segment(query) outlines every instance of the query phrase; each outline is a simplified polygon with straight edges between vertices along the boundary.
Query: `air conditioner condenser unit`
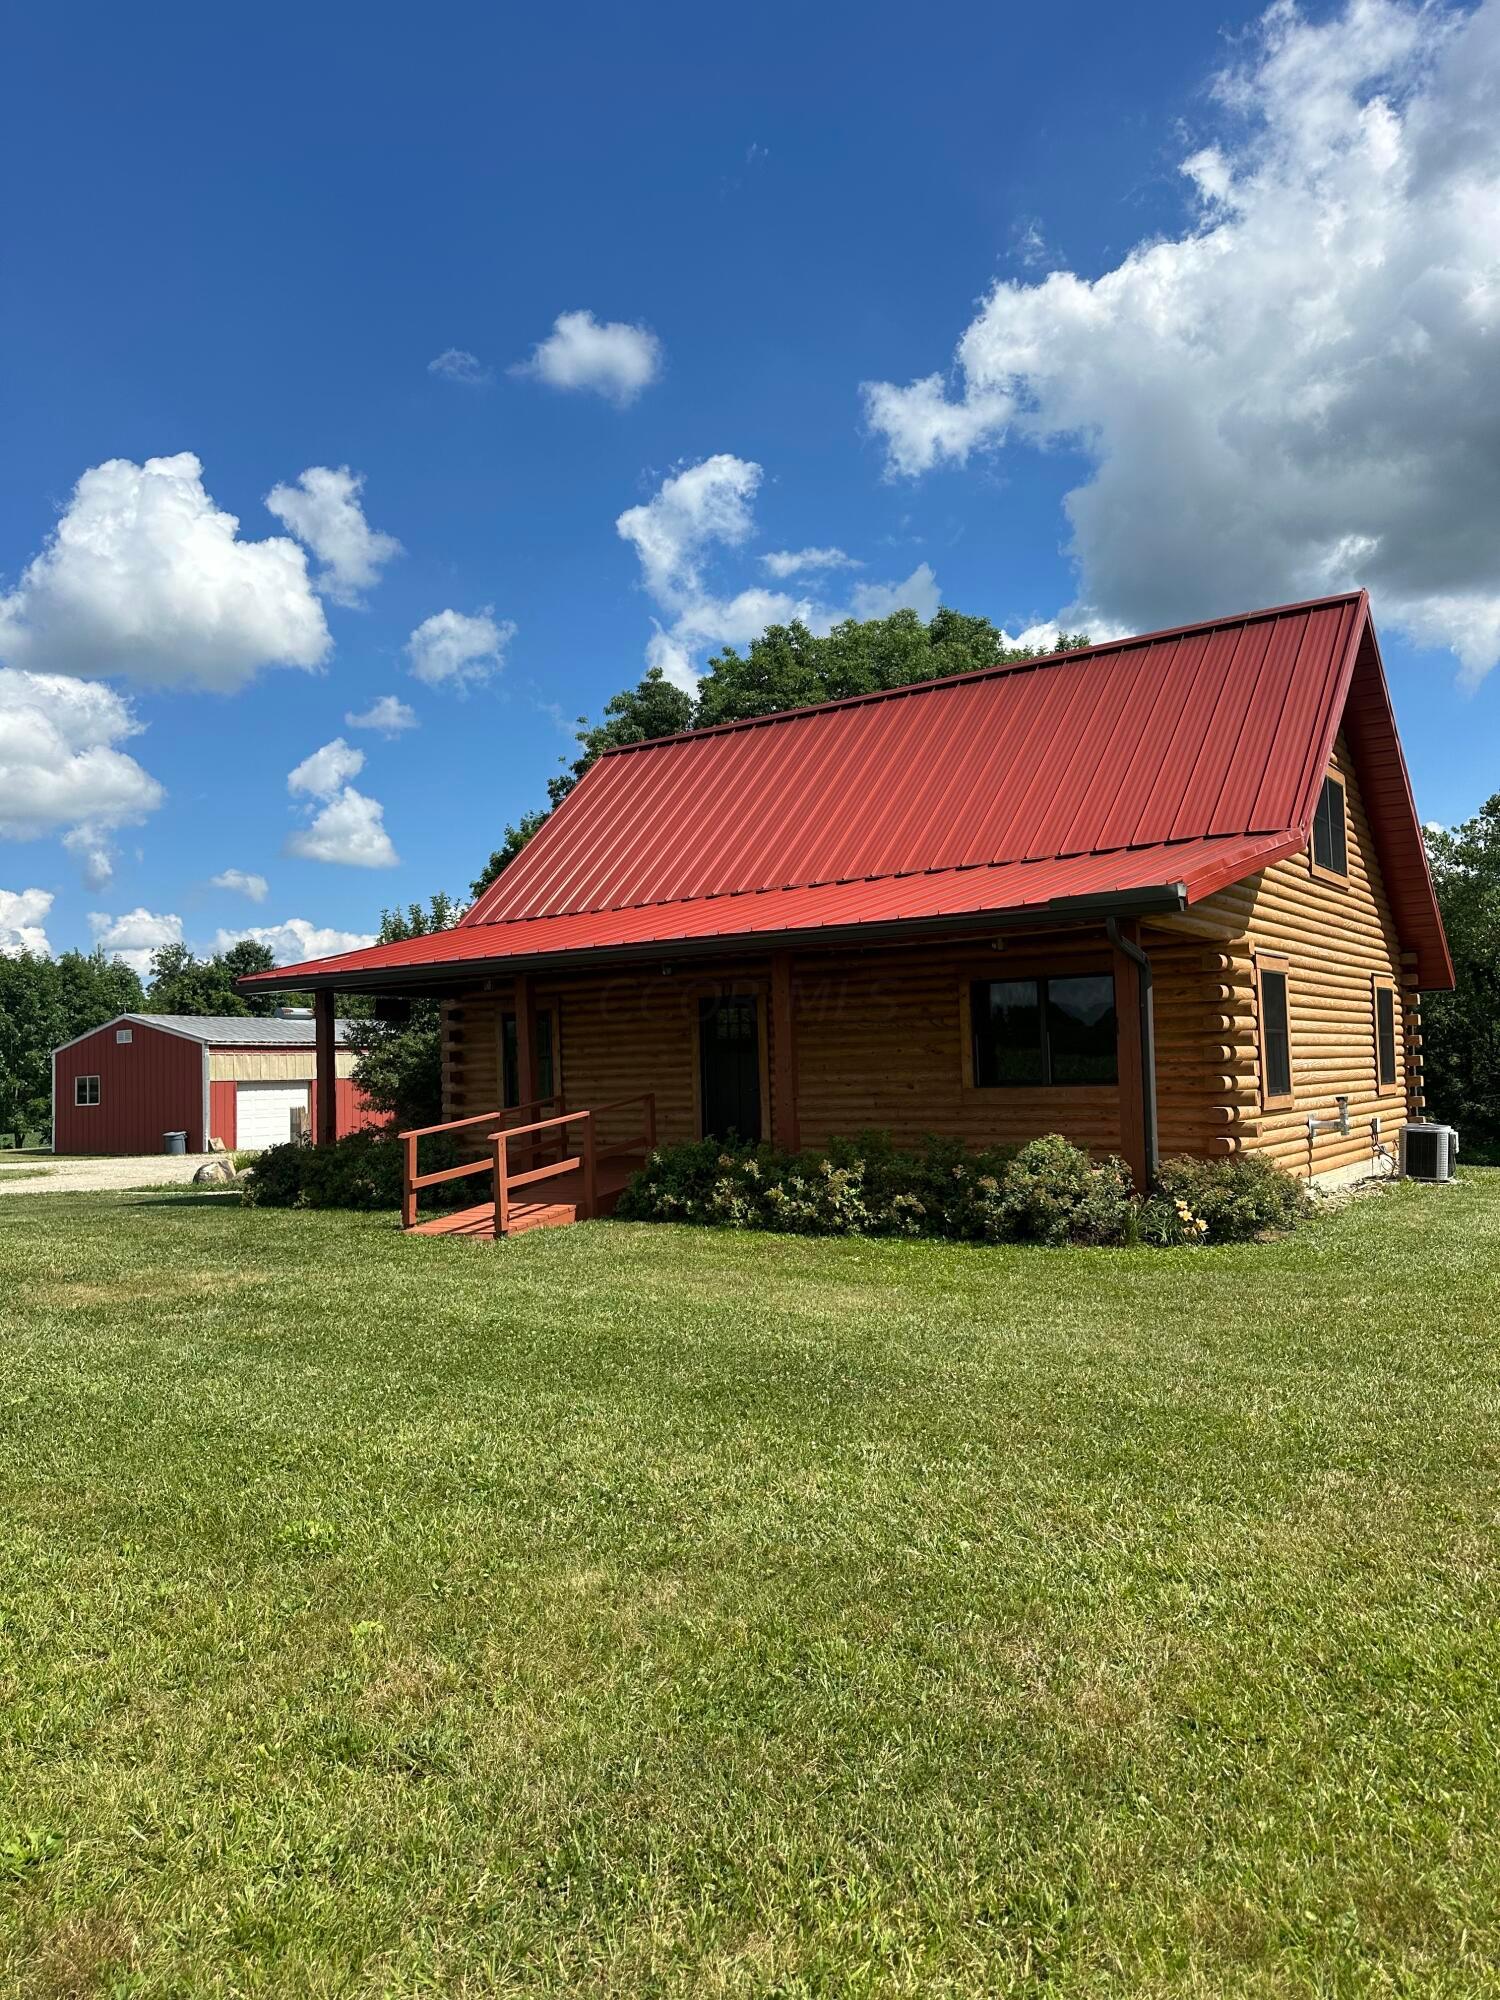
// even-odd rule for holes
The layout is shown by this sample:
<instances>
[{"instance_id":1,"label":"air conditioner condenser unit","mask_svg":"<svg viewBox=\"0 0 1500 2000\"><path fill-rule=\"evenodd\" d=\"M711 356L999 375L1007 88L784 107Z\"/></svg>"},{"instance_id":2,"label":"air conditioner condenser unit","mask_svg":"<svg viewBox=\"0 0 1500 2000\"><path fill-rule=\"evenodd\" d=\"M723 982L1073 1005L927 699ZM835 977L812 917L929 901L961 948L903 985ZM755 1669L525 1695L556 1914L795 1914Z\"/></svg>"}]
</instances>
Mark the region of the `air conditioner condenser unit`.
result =
<instances>
[{"instance_id":1,"label":"air conditioner condenser unit","mask_svg":"<svg viewBox=\"0 0 1500 2000\"><path fill-rule=\"evenodd\" d=\"M1454 1180L1459 1147L1458 1134L1454 1128L1430 1123L1406 1123L1401 1127L1399 1164L1402 1177L1428 1182L1446 1183Z\"/></svg>"}]
</instances>

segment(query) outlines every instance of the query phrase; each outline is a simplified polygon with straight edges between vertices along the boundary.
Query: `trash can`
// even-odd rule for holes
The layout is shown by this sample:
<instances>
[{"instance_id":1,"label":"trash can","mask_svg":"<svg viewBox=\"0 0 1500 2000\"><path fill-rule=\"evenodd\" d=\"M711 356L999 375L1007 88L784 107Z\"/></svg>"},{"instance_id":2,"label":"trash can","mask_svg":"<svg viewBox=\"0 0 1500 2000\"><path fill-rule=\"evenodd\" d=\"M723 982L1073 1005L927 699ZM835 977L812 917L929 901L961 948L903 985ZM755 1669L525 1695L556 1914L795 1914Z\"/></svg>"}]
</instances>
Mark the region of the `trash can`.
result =
<instances>
[{"instance_id":1,"label":"trash can","mask_svg":"<svg viewBox=\"0 0 1500 2000\"><path fill-rule=\"evenodd\" d=\"M163 1152L170 1155L185 1155L187 1150L187 1134L183 1131L163 1133Z\"/></svg>"}]
</instances>

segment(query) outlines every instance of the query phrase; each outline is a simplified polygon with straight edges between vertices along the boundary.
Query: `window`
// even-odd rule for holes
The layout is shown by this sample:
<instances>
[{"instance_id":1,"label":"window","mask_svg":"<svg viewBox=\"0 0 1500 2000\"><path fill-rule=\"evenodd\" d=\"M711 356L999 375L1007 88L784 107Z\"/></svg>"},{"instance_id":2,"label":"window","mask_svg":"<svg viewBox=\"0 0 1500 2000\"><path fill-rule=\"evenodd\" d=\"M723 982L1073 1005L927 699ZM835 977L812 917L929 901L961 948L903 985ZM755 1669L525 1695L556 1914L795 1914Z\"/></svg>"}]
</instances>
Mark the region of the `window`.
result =
<instances>
[{"instance_id":1,"label":"window","mask_svg":"<svg viewBox=\"0 0 1500 2000\"><path fill-rule=\"evenodd\" d=\"M115 1036L116 1044L133 1044L133 1030L129 1028L117 1029Z\"/></svg>"},{"instance_id":2,"label":"window","mask_svg":"<svg viewBox=\"0 0 1500 2000\"><path fill-rule=\"evenodd\" d=\"M1312 862L1316 869L1342 877L1348 876L1345 791L1341 780L1328 775L1324 780L1314 819L1312 849Z\"/></svg>"},{"instance_id":3,"label":"window","mask_svg":"<svg viewBox=\"0 0 1500 2000\"><path fill-rule=\"evenodd\" d=\"M1111 973L974 982L970 996L974 1084L981 1087L1064 1086L1114 1083L1117 1079L1115 995Z\"/></svg>"},{"instance_id":4,"label":"window","mask_svg":"<svg viewBox=\"0 0 1500 2000\"><path fill-rule=\"evenodd\" d=\"M1381 1087L1394 1086L1397 1080L1396 1016L1394 987L1391 982L1377 978L1374 985L1375 1032L1377 1081Z\"/></svg>"},{"instance_id":5,"label":"window","mask_svg":"<svg viewBox=\"0 0 1500 2000\"><path fill-rule=\"evenodd\" d=\"M1257 960L1259 995L1262 1100L1264 1104L1290 1101L1293 1091L1289 1023L1288 972L1285 960L1262 957Z\"/></svg>"},{"instance_id":6,"label":"window","mask_svg":"<svg viewBox=\"0 0 1500 2000\"><path fill-rule=\"evenodd\" d=\"M75 1106L82 1107L98 1106L100 1100L100 1079L98 1075L77 1075L75 1079Z\"/></svg>"}]
</instances>

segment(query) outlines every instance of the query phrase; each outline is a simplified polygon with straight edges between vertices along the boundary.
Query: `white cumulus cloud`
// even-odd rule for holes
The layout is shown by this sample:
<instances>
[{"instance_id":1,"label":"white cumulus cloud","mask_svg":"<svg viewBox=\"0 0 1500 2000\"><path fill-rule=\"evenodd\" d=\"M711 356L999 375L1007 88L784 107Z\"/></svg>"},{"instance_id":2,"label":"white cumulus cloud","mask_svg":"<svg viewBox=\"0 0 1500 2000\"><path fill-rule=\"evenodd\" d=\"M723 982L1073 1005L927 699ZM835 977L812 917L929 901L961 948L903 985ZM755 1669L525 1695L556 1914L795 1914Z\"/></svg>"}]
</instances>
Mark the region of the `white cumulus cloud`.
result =
<instances>
[{"instance_id":1,"label":"white cumulus cloud","mask_svg":"<svg viewBox=\"0 0 1500 2000\"><path fill-rule=\"evenodd\" d=\"M365 753L338 736L312 753L288 773L287 784L290 792L317 798L329 798L363 769Z\"/></svg>"},{"instance_id":2,"label":"white cumulus cloud","mask_svg":"<svg viewBox=\"0 0 1500 2000\"><path fill-rule=\"evenodd\" d=\"M362 593L378 582L381 568L402 551L398 539L369 527L360 500L364 477L345 468L314 467L305 468L294 486L279 484L266 496L266 508L312 551L322 566L316 581L318 589L341 605L359 606Z\"/></svg>"},{"instance_id":3,"label":"white cumulus cloud","mask_svg":"<svg viewBox=\"0 0 1500 2000\"><path fill-rule=\"evenodd\" d=\"M286 842L289 852L302 858L363 868L384 868L398 865L399 858L383 822L382 804L346 785L324 804L307 827L295 831Z\"/></svg>"},{"instance_id":4,"label":"white cumulus cloud","mask_svg":"<svg viewBox=\"0 0 1500 2000\"><path fill-rule=\"evenodd\" d=\"M268 881L263 875L234 868L227 868L211 878L211 886L227 892L242 894L255 903L265 902L268 892Z\"/></svg>"},{"instance_id":5,"label":"white cumulus cloud","mask_svg":"<svg viewBox=\"0 0 1500 2000\"><path fill-rule=\"evenodd\" d=\"M812 598L751 585L727 596L714 588L708 576L709 559L719 551L741 549L754 533L753 503L763 477L760 465L723 452L668 475L650 501L632 507L617 517L617 532L637 550L644 587L662 614L646 649L647 665L661 668L668 679L690 693L696 689L700 659L716 645L746 646L770 625L798 621L823 634L842 618L883 616L908 604L927 620L938 607L937 584L926 563L902 583L859 585L849 606L833 607ZM805 553L842 555L839 551L819 550Z\"/></svg>"},{"instance_id":6,"label":"white cumulus cloud","mask_svg":"<svg viewBox=\"0 0 1500 2000\"><path fill-rule=\"evenodd\" d=\"M237 942L251 940L269 947L278 965L292 964L366 947L375 942L375 936L318 926L303 918L294 917L276 925L218 930L212 947L216 953L224 952Z\"/></svg>"},{"instance_id":7,"label":"white cumulus cloud","mask_svg":"<svg viewBox=\"0 0 1500 2000\"><path fill-rule=\"evenodd\" d=\"M492 607L486 606L475 616L448 608L425 619L410 635L406 647L412 675L432 686L450 684L459 686L485 678L503 665L505 651L518 630L512 621L496 621Z\"/></svg>"},{"instance_id":8,"label":"white cumulus cloud","mask_svg":"<svg viewBox=\"0 0 1500 2000\"><path fill-rule=\"evenodd\" d=\"M45 922L54 900L52 893L36 888L18 891L0 890L0 956L17 957L24 951L49 957L51 948L44 927Z\"/></svg>"},{"instance_id":9,"label":"white cumulus cloud","mask_svg":"<svg viewBox=\"0 0 1500 2000\"><path fill-rule=\"evenodd\" d=\"M478 387L488 384L493 378L490 370L470 351L450 347L428 363L428 371L442 378L465 386Z\"/></svg>"},{"instance_id":10,"label":"white cumulus cloud","mask_svg":"<svg viewBox=\"0 0 1500 2000\"><path fill-rule=\"evenodd\" d=\"M419 726L417 717L413 709L393 694L379 696L364 712L345 712L345 724L352 728L377 731L389 737Z\"/></svg>"},{"instance_id":11,"label":"white cumulus cloud","mask_svg":"<svg viewBox=\"0 0 1500 2000\"><path fill-rule=\"evenodd\" d=\"M891 472L907 475L1008 442L1082 449L1095 470L1067 499L1082 602L1133 630L1364 583L1381 613L1423 645L1451 647L1472 682L1500 659L1500 578L1494 555L1500 512L1500 400L1494 395L1496 326L1500 308L1500 3L1488 0L1469 11L1411 0L1356 0L1314 22L1285 0L1263 15L1245 61L1216 80L1222 132L1180 162L1194 210L1181 233L1143 243L1097 278L1057 269L1037 284L998 283L958 344L956 378L865 384L866 414L885 439Z\"/></svg>"},{"instance_id":12,"label":"white cumulus cloud","mask_svg":"<svg viewBox=\"0 0 1500 2000\"><path fill-rule=\"evenodd\" d=\"M119 916L90 911L88 918L96 946L108 956L128 964L144 979L150 974L153 953L162 946L183 942L183 929L180 917L170 913L153 913L142 906Z\"/></svg>"},{"instance_id":13,"label":"white cumulus cloud","mask_svg":"<svg viewBox=\"0 0 1500 2000\"><path fill-rule=\"evenodd\" d=\"M811 546L795 551L785 550L766 553L761 559L763 565L774 578L783 579L800 574L847 568L859 568L864 566L839 548Z\"/></svg>"},{"instance_id":14,"label":"white cumulus cloud","mask_svg":"<svg viewBox=\"0 0 1500 2000\"><path fill-rule=\"evenodd\" d=\"M100 886L111 874L109 831L139 820L159 806L164 795L160 783L116 745L141 729L125 699L104 684L63 676L0 668L0 838L27 839L60 834L69 852L82 861L89 886Z\"/></svg>"},{"instance_id":15,"label":"white cumulus cloud","mask_svg":"<svg viewBox=\"0 0 1500 2000\"><path fill-rule=\"evenodd\" d=\"M217 507L204 488L200 461L187 452L136 463L121 458L85 471L41 553L26 567L14 592L0 596L0 659L16 669L87 676L123 674L151 683L231 690L269 664L317 668L332 644L303 550L288 537L243 541L237 518Z\"/></svg>"},{"instance_id":16,"label":"white cumulus cloud","mask_svg":"<svg viewBox=\"0 0 1500 2000\"><path fill-rule=\"evenodd\" d=\"M659 338L644 325L613 321L600 323L589 310L560 313L549 336L537 344L529 360L515 365L511 373L533 377L561 390L591 390L623 407L629 404L660 375L664 356Z\"/></svg>"},{"instance_id":17,"label":"white cumulus cloud","mask_svg":"<svg viewBox=\"0 0 1500 2000\"><path fill-rule=\"evenodd\" d=\"M869 583L856 586L851 595L848 615L858 620L884 618L901 609L913 609L924 622L930 622L940 605L940 594L934 573L929 564L923 562L903 581L888 583Z\"/></svg>"}]
</instances>

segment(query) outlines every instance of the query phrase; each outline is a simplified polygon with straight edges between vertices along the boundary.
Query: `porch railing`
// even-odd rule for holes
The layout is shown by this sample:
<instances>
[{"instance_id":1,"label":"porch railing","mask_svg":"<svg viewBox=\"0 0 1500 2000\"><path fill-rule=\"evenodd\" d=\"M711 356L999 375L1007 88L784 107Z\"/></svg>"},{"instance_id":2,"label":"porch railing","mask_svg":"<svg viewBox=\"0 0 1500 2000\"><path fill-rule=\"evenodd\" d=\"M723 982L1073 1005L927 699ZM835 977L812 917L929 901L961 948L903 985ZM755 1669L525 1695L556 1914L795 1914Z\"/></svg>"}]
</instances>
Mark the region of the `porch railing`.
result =
<instances>
[{"instance_id":1,"label":"porch railing","mask_svg":"<svg viewBox=\"0 0 1500 2000\"><path fill-rule=\"evenodd\" d=\"M420 1190L476 1174L494 1172L493 1152L488 1152L470 1161L424 1174L418 1173L418 1148L420 1140L440 1134L452 1135L483 1126L491 1129L485 1136L492 1139L495 1125L510 1116L543 1110L550 1105L564 1103L561 1095L557 1094L528 1103L400 1133L403 1152L403 1172L401 1206L401 1224L404 1229L415 1227L418 1217L418 1197Z\"/></svg>"},{"instance_id":2,"label":"porch railing","mask_svg":"<svg viewBox=\"0 0 1500 2000\"><path fill-rule=\"evenodd\" d=\"M575 1172L581 1176L575 1213L582 1219L591 1219L598 1213L598 1170L600 1163L642 1148L649 1151L655 1142L655 1094L648 1091L575 1113L566 1113L494 1133L495 1236L508 1234L514 1191ZM518 1141L526 1141L526 1150L545 1133L555 1133L562 1144L569 1128L578 1127L577 1151L541 1166L512 1168L510 1147ZM643 1131L601 1146L598 1141L596 1121L607 1114L638 1103L643 1107Z\"/></svg>"},{"instance_id":3,"label":"porch railing","mask_svg":"<svg viewBox=\"0 0 1500 2000\"><path fill-rule=\"evenodd\" d=\"M649 1152L656 1142L655 1096L647 1091L579 1111L566 1112L561 1095L402 1133L403 1161L401 1219L404 1230L416 1226L420 1190L484 1172L493 1175L495 1236L508 1234L516 1192L575 1173L580 1177L575 1208L579 1218L591 1218L599 1212L599 1166L638 1151ZM496 1126L496 1122L542 1110L554 1103L561 1107L556 1114L489 1130L490 1151L486 1156L423 1174L418 1171L418 1144L422 1138ZM635 1105L641 1106L640 1130L600 1144L597 1120ZM560 1148L560 1157L536 1165L534 1156L554 1140Z\"/></svg>"}]
</instances>

